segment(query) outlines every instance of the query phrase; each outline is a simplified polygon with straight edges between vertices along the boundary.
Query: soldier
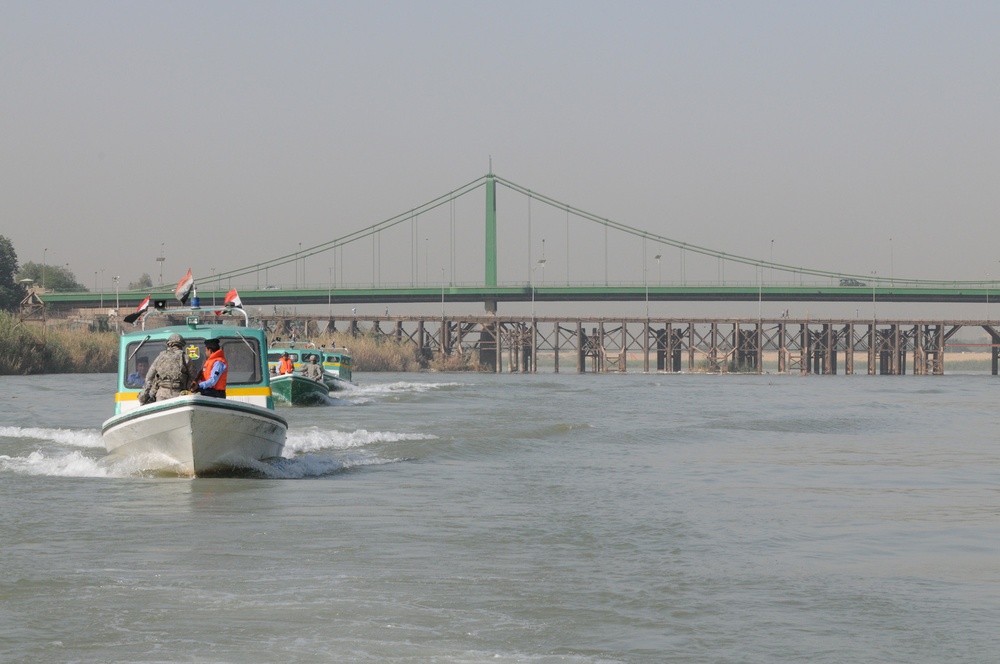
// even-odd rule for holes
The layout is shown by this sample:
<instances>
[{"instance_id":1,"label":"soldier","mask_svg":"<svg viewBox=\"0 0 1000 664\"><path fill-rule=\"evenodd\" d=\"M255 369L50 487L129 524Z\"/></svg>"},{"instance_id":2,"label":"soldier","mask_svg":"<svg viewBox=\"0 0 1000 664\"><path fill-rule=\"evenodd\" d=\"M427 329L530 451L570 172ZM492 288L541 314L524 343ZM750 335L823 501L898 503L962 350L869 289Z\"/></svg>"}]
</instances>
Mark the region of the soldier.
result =
<instances>
[{"instance_id":1,"label":"soldier","mask_svg":"<svg viewBox=\"0 0 1000 664\"><path fill-rule=\"evenodd\" d=\"M323 373L323 369L319 365L317 361L317 355L311 354L308 365L303 366L302 371L302 375L318 382L322 381Z\"/></svg>"},{"instance_id":2,"label":"soldier","mask_svg":"<svg viewBox=\"0 0 1000 664\"><path fill-rule=\"evenodd\" d=\"M183 349L183 338L177 333L169 335L167 342L167 348L155 359L146 376L146 383L138 398L140 405L156 401L160 401L178 396L185 390L189 389L192 385L193 376L189 358Z\"/></svg>"}]
</instances>

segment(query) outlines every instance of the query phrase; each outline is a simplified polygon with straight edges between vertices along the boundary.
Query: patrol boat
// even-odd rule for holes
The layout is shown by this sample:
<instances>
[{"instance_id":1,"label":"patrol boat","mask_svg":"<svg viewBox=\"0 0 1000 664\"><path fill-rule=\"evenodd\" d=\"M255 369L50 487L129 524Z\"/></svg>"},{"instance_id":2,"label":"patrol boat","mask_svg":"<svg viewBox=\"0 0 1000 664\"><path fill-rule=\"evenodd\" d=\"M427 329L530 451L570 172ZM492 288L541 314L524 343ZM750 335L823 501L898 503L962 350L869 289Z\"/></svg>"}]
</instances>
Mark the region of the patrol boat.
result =
<instances>
[{"instance_id":1,"label":"patrol boat","mask_svg":"<svg viewBox=\"0 0 1000 664\"><path fill-rule=\"evenodd\" d=\"M331 391L340 390L353 385L352 376L352 357L346 347L323 349L323 357L324 379Z\"/></svg>"},{"instance_id":2,"label":"patrol boat","mask_svg":"<svg viewBox=\"0 0 1000 664\"><path fill-rule=\"evenodd\" d=\"M273 396L276 403L292 405L319 405L325 403L330 391L324 382L314 380L300 374L292 374L271 375L271 384Z\"/></svg>"},{"instance_id":3,"label":"patrol boat","mask_svg":"<svg viewBox=\"0 0 1000 664\"><path fill-rule=\"evenodd\" d=\"M318 348L313 341L286 341L274 340L268 352L268 363L272 371L271 382L275 398L279 402L284 401L296 405L304 403L326 403L325 397L332 391L342 389L346 383L339 378L342 357L338 354L335 366L329 358L331 352L325 348ZM314 381L297 374L277 374L280 360L286 352L296 371L301 371L314 355L323 369L322 383L318 384ZM346 356L346 370L350 377L350 356ZM334 349L340 351L346 353L346 349Z\"/></svg>"},{"instance_id":4,"label":"patrol boat","mask_svg":"<svg viewBox=\"0 0 1000 664\"><path fill-rule=\"evenodd\" d=\"M295 371L304 371L304 367L310 363L311 356L315 356L318 362L321 358L318 351L310 352L304 349L300 351L283 348L277 350L272 346L268 353L268 361L271 374L271 385L274 398L278 404L299 405L318 405L327 403L330 390L324 382L315 380ZM294 368L293 373L278 374L281 358L287 352ZM314 344L308 342L304 348L315 348ZM293 346L296 342L290 342Z\"/></svg>"},{"instance_id":5,"label":"patrol boat","mask_svg":"<svg viewBox=\"0 0 1000 664\"><path fill-rule=\"evenodd\" d=\"M181 476L221 475L253 469L255 462L281 455L287 432L287 421L275 412L268 372L265 335L262 331L250 328L247 315L241 308L227 307L222 313L202 309L196 305L192 307L145 313L142 318L142 330L123 335L120 341L115 414L103 423L102 436L110 456L134 459L141 470L176 473ZM125 382L141 359L151 363L165 349L168 337L175 333L181 336L193 370L199 370L207 357L206 339L218 339L228 363L226 399L182 392L181 396L142 405L137 400L143 386ZM167 326L147 330L147 317L158 315L168 316Z\"/></svg>"}]
</instances>

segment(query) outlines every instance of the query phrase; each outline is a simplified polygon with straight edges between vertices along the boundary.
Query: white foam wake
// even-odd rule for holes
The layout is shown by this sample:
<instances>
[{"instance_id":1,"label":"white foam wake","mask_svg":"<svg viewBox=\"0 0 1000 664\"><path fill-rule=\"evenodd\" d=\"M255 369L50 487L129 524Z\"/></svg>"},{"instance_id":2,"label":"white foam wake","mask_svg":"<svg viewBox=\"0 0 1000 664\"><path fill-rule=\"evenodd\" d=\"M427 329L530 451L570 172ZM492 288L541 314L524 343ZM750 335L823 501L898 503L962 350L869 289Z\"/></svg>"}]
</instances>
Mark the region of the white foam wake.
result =
<instances>
[{"instance_id":1,"label":"white foam wake","mask_svg":"<svg viewBox=\"0 0 1000 664\"><path fill-rule=\"evenodd\" d=\"M286 457L296 454L326 450L344 450L362 448L371 444L412 440L425 440L436 439L436 436L426 434L372 431L361 429L351 432L345 432L312 427L302 430L289 430L284 451Z\"/></svg>"},{"instance_id":2,"label":"white foam wake","mask_svg":"<svg viewBox=\"0 0 1000 664\"><path fill-rule=\"evenodd\" d=\"M20 427L0 426L0 437L43 440L76 447L93 448L103 448L104 444L100 432L96 430L77 430L34 427Z\"/></svg>"}]
</instances>

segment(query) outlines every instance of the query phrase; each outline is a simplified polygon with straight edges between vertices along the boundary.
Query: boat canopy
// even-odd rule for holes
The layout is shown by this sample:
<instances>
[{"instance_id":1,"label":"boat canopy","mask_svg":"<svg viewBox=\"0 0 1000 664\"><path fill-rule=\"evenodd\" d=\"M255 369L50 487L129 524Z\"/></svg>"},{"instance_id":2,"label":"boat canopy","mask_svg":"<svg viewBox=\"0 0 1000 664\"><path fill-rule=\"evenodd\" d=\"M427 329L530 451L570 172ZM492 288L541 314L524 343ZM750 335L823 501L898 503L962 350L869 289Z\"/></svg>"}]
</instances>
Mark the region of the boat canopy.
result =
<instances>
[{"instance_id":1,"label":"boat canopy","mask_svg":"<svg viewBox=\"0 0 1000 664\"><path fill-rule=\"evenodd\" d=\"M212 310L193 309L164 310L166 326L150 329L148 322L152 316L143 316L143 329L121 336L119 351L119 392L138 392L142 388L145 377L140 367L148 368L160 353L166 349L167 339L173 334L179 334L184 341L184 349L196 370L200 371L201 366L207 356L205 342L209 339L218 339L228 362L227 382L229 387L252 386L266 386L268 382L265 353L266 337L261 330L235 324L239 319L231 318L223 324L215 323L219 318ZM236 308L242 315L243 322L247 321L245 311ZM184 324L172 324L182 320Z\"/></svg>"}]
</instances>

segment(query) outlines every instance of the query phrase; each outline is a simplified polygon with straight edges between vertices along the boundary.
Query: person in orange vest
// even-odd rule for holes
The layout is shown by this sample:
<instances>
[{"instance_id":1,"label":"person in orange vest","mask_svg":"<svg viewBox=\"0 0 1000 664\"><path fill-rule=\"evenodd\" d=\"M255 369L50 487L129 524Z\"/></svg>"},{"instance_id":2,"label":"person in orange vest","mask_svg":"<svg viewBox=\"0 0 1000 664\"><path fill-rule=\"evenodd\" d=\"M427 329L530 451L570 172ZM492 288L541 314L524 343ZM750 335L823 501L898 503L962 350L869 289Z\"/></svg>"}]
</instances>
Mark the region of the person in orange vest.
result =
<instances>
[{"instance_id":1,"label":"person in orange vest","mask_svg":"<svg viewBox=\"0 0 1000 664\"><path fill-rule=\"evenodd\" d=\"M228 368L225 356L218 339L206 339L205 346L209 354L197 379L197 384L193 392L212 397L225 398Z\"/></svg>"},{"instance_id":2,"label":"person in orange vest","mask_svg":"<svg viewBox=\"0 0 1000 664\"><path fill-rule=\"evenodd\" d=\"M278 370L279 375L294 373L294 365L286 351L282 355L279 361Z\"/></svg>"}]
</instances>

